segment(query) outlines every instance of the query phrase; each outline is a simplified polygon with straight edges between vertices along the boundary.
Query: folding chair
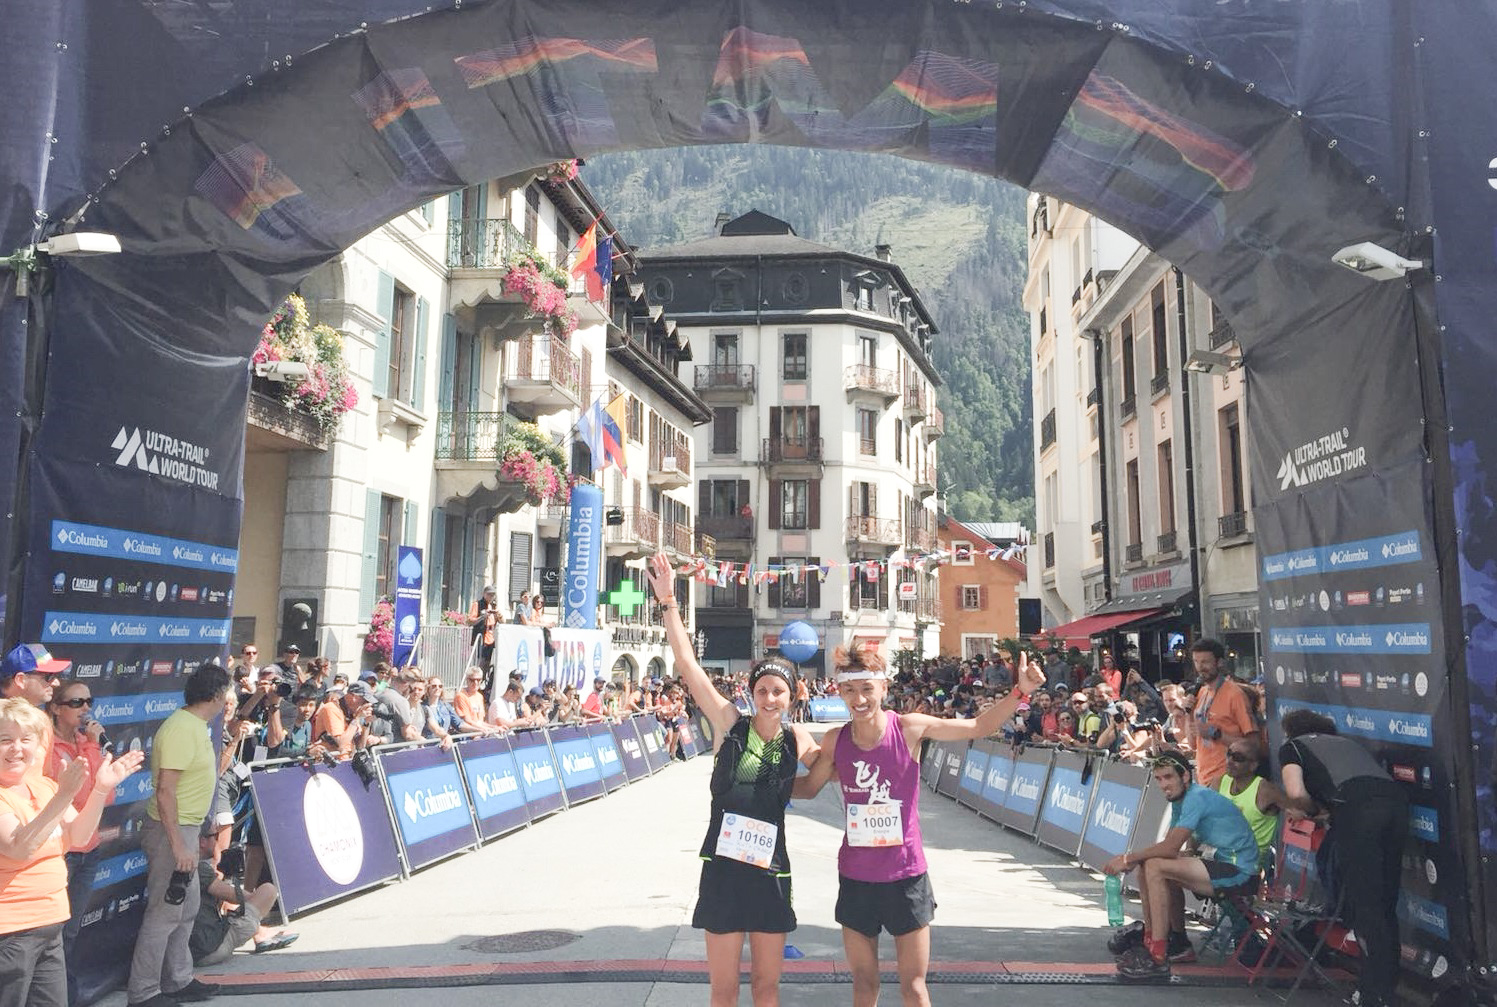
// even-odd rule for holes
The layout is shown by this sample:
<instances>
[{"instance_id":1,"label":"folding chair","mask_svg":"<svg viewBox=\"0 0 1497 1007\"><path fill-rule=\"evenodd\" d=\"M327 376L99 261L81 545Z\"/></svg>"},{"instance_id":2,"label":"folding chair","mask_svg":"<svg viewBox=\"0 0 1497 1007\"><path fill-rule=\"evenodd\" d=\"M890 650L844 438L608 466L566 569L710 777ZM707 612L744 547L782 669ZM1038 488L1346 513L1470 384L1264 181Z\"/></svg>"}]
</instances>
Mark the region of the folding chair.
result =
<instances>
[{"instance_id":1,"label":"folding chair","mask_svg":"<svg viewBox=\"0 0 1497 1007\"><path fill-rule=\"evenodd\" d=\"M1310 819L1286 820L1282 826L1275 876L1256 899L1235 901L1234 908L1245 915L1250 925L1238 945L1232 959L1247 972L1251 986L1276 959L1285 960L1298 969L1294 982L1281 1000L1287 1003L1312 973L1323 986L1339 992L1341 986L1326 973L1316 959L1332 942L1341 952L1349 949L1348 931L1338 922L1343 903L1339 896L1332 905L1316 871L1316 856L1325 838L1325 829ZM1241 958L1254 935L1263 943L1263 951L1255 964L1247 965ZM1313 928L1318 938L1308 947L1298 934L1307 927Z\"/></svg>"}]
</instances>

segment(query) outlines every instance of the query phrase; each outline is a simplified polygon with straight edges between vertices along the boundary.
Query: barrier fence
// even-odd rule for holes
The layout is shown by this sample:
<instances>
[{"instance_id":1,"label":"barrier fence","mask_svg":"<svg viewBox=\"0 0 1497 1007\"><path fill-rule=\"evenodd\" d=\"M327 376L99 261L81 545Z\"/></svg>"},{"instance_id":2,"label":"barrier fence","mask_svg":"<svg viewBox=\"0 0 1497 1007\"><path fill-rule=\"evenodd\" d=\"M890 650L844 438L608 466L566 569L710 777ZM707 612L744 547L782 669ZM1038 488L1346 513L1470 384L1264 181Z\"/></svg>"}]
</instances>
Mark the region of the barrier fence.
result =
<instances>
[{"instance_id":1,"label":"barrier fence","mask_svg":"<svg viewBox=\"0 0 1497 1007\"><path fill-rule=\"evenodd\" d=\"M1099 869L1105 861L1131 847L1156 843L1166 831L1169 809L1167 801L1152 783L1152 774L1145 769L1096 754L1034 746L1015 751L1009 746L988 740L972 742L930 742L923 756L921 774L927 785L990 820L1066 855L1091 869Z\"/></svg>"},{"instance_id":2,"label":"barrier fence","mask_svg":"<svg viewBox=\"0 0 1497 1007\"><path fill-rule=\"evenodd\" d=\"M432 741L374 749L372 769L363 771L353 762L334 763L277 761L253 764L250 785L269 866L287 919L312 908L409 875L440 860L479 848L486 843L570 807L599 798L659 771L669 764L662 727L653 717L638 716L616 723L523 730L504 737L471 736L445 750ZM688 757L711 752L710 732L702 717L681 728Z\"/></svg>"}]
</instances>

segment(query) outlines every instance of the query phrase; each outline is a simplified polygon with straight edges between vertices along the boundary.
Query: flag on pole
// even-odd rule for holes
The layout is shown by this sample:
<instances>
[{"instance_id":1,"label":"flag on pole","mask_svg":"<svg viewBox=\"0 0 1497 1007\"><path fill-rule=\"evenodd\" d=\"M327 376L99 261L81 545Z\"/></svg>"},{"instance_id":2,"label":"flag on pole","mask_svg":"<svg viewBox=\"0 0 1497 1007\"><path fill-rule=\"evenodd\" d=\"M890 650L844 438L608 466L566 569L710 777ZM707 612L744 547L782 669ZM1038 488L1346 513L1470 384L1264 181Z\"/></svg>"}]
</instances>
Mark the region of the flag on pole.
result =
<instances>
[{"instance_id":1,"label":"flag on pole","mask_svg":"<svg viewBox=\"0 0 1497 1007\"><path fill-rule=\"evenodd\" d=\"M606 408L601 410L600 425L602 432L604 454L607 460L617 465L622 473L627 477L627 467L623 431L627 424L625 395L621 393L612 400Z\"/></svg>"},{"instance_id":2,"label":"flag on pole","mask_svg":"<svg viewBox=\"0 0 1497 1007\"><path fill-rule=\"evenodd\" d=\"M610 462L617 464L622 472L627 476L627 471L620 418L623 414L621 393L605 408L601 397L593 402L580 416L577 425L579 438L589 451L594 472L606 468Z\"/></svg>"},{"instance_id":3,"label":"flag on pole","mask_svg":"<svg viewBox=\"0 0 1497 1007\"><path fill-rule=\"evenodd\" d=\"M593 223L581 237L577 247L577 259L571 270L571 275L584 281L589 299L595 301L603 301L605 285L612 279L612 240L607 234L599 238L597 234L597 222Z\"/></svg>"}]
</instances>

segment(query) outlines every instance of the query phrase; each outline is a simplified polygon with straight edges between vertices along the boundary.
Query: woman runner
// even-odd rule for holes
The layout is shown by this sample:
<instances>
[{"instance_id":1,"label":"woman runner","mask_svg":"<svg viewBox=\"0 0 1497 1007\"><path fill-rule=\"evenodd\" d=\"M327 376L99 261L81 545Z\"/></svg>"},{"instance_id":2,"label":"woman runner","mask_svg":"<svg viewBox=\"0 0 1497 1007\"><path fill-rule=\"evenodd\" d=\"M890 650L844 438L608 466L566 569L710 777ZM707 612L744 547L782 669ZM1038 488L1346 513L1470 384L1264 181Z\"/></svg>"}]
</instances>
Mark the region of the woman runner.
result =
<instances>
[{"instance_id":1,"label":"woman runner","mask_svg":"<svg viewBox=\"0 0 1497 1007\"><path fill-rule=\"evenodd\" d=\"M878 942L881 930L887 930L894 939L902 1000L905 1007L929 1007L926 979L930 954L930 925L936 905L928 877L918 817L919 765L915 755L923 740L946 741L976 740L997 733L1028 695L1045 683L1044 674L1020 653L1015 688L1005 697L986 707L976 719L941 719L918 713L901 715L883 708L889 690L885 660L870 647L838 647L833 654L839 693L852 715L848 725L831 728L823 739L822 755L793 789L795 798L813 798L835 772L840 783L845 813L844 837L839 854L839 893L834 917L840 925L854 987L854 1007L875 1007L879 994Z\"/></svg>"},{"instance_id":2,"label":"woman runner","mask_svg":"<svg viewBox=\"0 0 1497 1007\"><path fill-rule=\"evenodd\" d=\"M740 966L745 933L749 940L752 996L755 1007L777 1007L786 933L797 927L791 900L790 865L784 837L785 810L795 778L797 763L812 764L820 752L803 726L782 724L782 716L789 711L797 676L792 664L776 657L759 663L749 677L756 713L747 719L716 689L697 661L674 594L675 573L664 554L654 555L648 575L655 598L665 609L664 620L677 672L712 725L717 743L711 786L711 822L701 850L703 864L692 926L705 930L712 1007L737 1007Z\"/></svg>"}]
</instances>

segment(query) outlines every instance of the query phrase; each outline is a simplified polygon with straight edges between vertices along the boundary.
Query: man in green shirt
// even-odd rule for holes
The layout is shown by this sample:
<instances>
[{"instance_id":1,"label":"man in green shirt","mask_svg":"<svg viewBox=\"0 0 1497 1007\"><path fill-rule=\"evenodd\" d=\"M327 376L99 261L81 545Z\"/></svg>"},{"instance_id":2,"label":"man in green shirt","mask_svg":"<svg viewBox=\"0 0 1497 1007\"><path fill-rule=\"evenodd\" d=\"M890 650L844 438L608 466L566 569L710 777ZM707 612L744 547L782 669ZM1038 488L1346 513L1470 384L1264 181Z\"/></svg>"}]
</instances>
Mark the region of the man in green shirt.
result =
<instances>
[{"instance_id":1,"label":"man in green shirt","mask_svg":"<svg viewBox=\"0 0 1497 1007\"><path fill-rule=\"evenodd\" d=\"M196 878L199 833L210 807L217 776L217 764L208 725L224 712L232 682L229 673L215 663L201 666L189 677L184 689L184 706L170 715L155 734L150 762L153 788L141 841L148 865L145 912L133 956L127 996L130 1007L170 1007L176 1003L206 1000L219 988L194 979L189 940L201 897ZM167 899L170 895L182 897L174 904Z\"/></svg>"}]
</instances>

